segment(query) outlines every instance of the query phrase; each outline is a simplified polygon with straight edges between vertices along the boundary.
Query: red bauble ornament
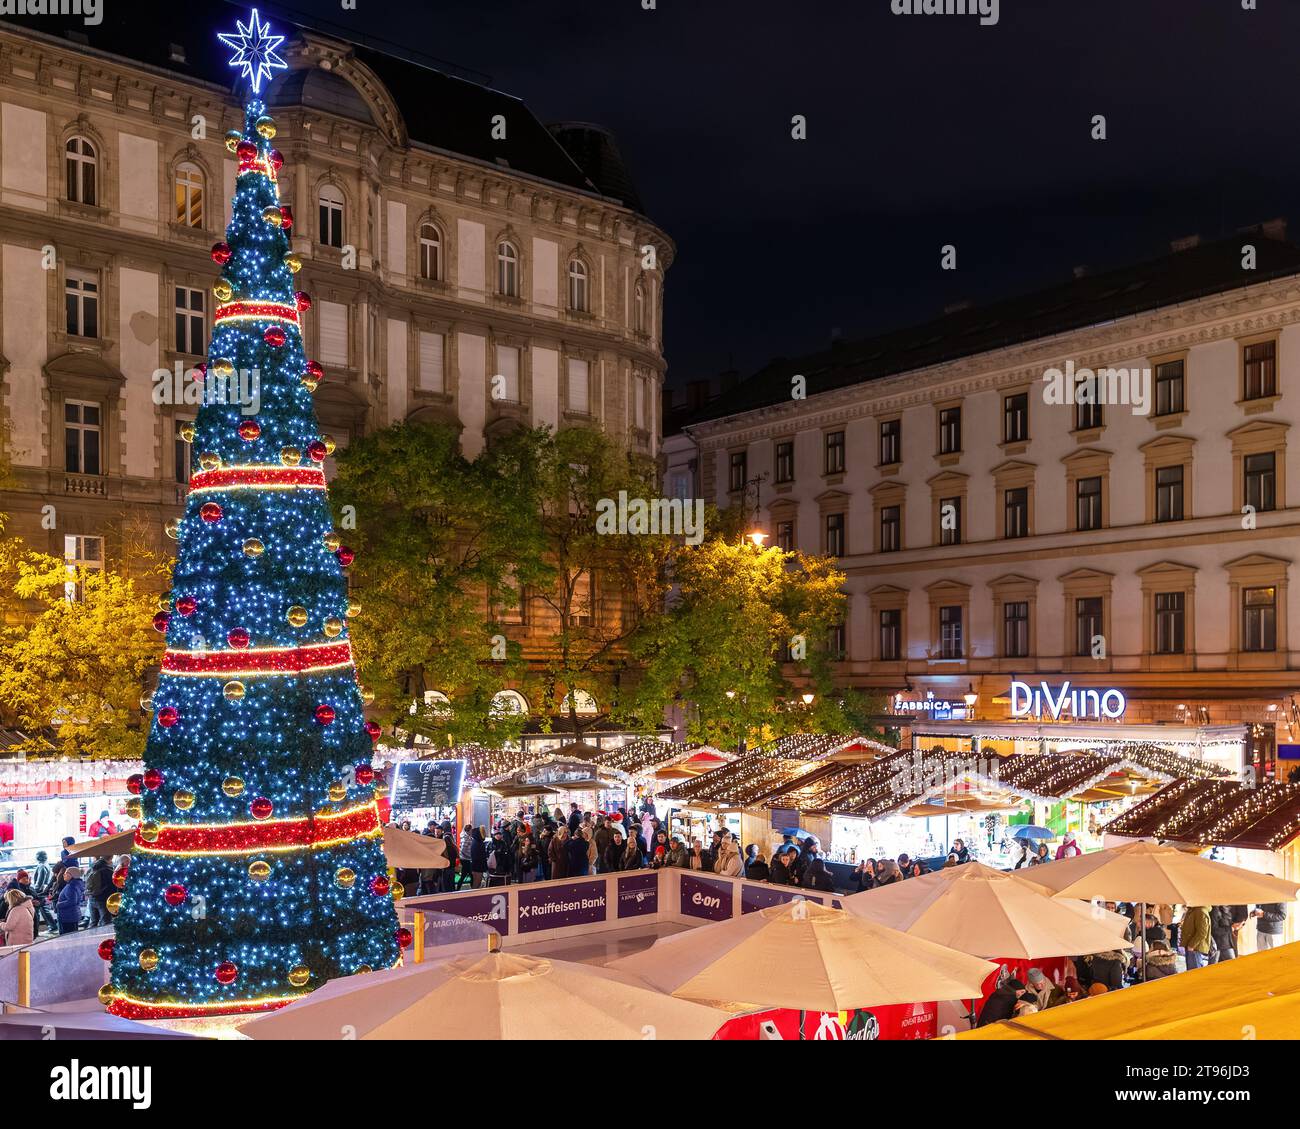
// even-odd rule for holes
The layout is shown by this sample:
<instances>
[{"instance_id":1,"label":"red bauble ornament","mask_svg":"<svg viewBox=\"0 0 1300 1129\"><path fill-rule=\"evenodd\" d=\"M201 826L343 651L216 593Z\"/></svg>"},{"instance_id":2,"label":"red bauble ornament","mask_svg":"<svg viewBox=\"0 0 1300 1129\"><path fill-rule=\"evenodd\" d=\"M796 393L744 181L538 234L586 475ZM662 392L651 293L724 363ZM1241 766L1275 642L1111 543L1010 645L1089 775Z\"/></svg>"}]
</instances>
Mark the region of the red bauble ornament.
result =
<instances>
[{"instance_id":1,"label":"red bauble ornament","mask_svg":"<svg viewBox=\"0 0 1300 1129\"><path fill-rule=\"evenodd\" d=\"M273 806L272 801L265 797L257 797L250 803L249 808L250 812L255 819L262 820L269 818L273 811Z\"/></svg>"},{"instance_id":2,"label":"red bauble ornament","mask_svg":"<svg viewBox=\"0 0 1300 1129\"><path fill-rule=\"evenodd\" d=\"M258 154L258 148L256 144L249 140L245 139L240 141L237 145L236 152L241 161L248 162L254 160Z\"/></svg>"},{"instance_id":3,"label":"red bauble ornament","mask_svg":"<svg viewBox=\"0 0 1300 1129\"><path fill-rule=\"evenodd\" d=\"M321 703L316 708L314 712L314 717L317 722L322 725L329 725L335 718L335 711L331 706L325 703Z\"/></svg>"},{"instance_id":4,"label":"red bauble ornament","mask_svg":"<svg viewBox=\"0 0 1300 1129\"><path fill-rule=\"evenodd\" d=\"M176 883L169 886L164 893L164 900L171 906L176 907L180 905L187 899L188 893L187 889L183 884Z\"/></svg>"},{"instance_id":5,"label":"red bauble ornament","mask_svg":"<svg viewBox=\"0 0 1300 1129\"><path fill-rule=\"evenodd\" d=\"M136 795L142 794L143 786L143 774L138 773L130 775L127 779L127 783L128 791Z\"/></svg>"},{"instance_id":6,"label":"red bauble ornament","mask_svg":"<svg viewBox=\"0 0 1300 1129\"><path fill-rule=\"evenodd\" d=\"M365 728L372 741L377 741L382 733L381 727L377 722L370 720L365 723ZM374 770L370 770L372 779ZM369 781L363 781L363 783L369 783Z\"/></svg>"},{"instance_id":7,"label":"red bauble ornament","mask_svg":"<svg viewBox=\"0 0 1300 1129\"><path fill-rule=\"evenodd\" d=\"M354 551L346 546L341 546L336 552L336 556L342 566L346 568L354 562L356 555Z\"/></svg>"},{"instance_id":8,"label":"red bauble ornament","mask_svg":"<svg viewBox=\"0 0 1300 1129\"><path fill-rule=\"evenodd\" d=\"M191 596L185 596L178 598L175 604L176 611L181 615L187 617L193 614L197 607L197 601L195 597Z\"/></svg>"},{"instance_id":9,"label":"red bauble ornament","mask_svg":"<svg viewBox=\"0 0 1300 1129\"><path fill-rule=\"evenodd\" d=\"M115 940L112 938L107 938L98 944L97 951L100 958L109 962L112 958L115 945Z\"/></svg>"},{"instance_id":10,"label":"red bauble ornament","mask_svg":"<svg viewBox=\"0 0 1300 1129\"><path fill-rule=\"evenodd\" d=\"M261 433L261 429L260 424L255 420L249 419L241 422L238 429L238 433L243 440L250 441L257 439Z\"/></svg>"},{"instance_id":11,"label":"red bauble ornament","mask_svg":"<svg viewBox=\"0 0 1300 1129\"><path fill-rule=\"evenodd\" d=\"M115 887L122 890L126 884L128 873L128 868L125 863L113 871L112 880Z\"/></svg>"},{"instance_id":12,"label":"red bauble ornament","mask_svg":"<svg viewBox=\"0 0 1300 1129\"><path fill-rule=\"evenodd\" d=\"M297 291L295 295L295 301L297 309L301 312L308 312L312 307L312 300L310 295L304 291Z\"/></svg>"},{"instance_id":13,"label":"red bauble ornament","mask_svg":"<svg viewBox=\"0 0 1300 1129\"><path fill-rule=\"evenodd\" d=\"M200 508L200 517L206 522L211 523L215 523L220 521L223 515L222 507L217 502L207 502Z\"/></svg>"},{"instance_id":14,"label":"red bauble ornament","mask_svg":"<svg viewBox=\"0 0 1300 1129\"><path fill-rule=\"evenodd\" d=\"M248 647L250 642L250 635L246 628L239 627L231 630L228 634L227 639L228 643L232 648L241 649Z\"/></svg>"},{"instance_id":15,"label":"red bauble ornament","mask_svg":"<svg viewBox=\"0 0 1300 1129\"><path fill-rule=\"evenodd\" d=\"M216 967L214 971L215 977L220 984L225 985L230 985L235 981L238 975L238 970L236 965L230 961L222 961Z\"/></svg>"},{"instance_id":16,"label":"red bauble ornament","mask_svg":"<svg viewBox=\"0 0 1300 1129\"><path fill-rule=\"evenodd\" d=\"M207 371L207 362L201 362L191 370L193 378L196 382L202 382L206 379Z\"/></svg>"},{"instance_id":17,"label":"red bauble ornament","mask_svg":"<svg viewBox=\"0 0 1300 1129\"><path fill-rule=\"evenodd\" d=\"M281 205L282 221L282 228L287 231L292 229L294 224L293 210L291 205Z\"/></svg>"},{"instance_id":18,"label":"red bauble ornament","mask_svg":"<svg viewBox=\"0 0 1300 1129\"><path fill-rule=\"evenodd\" d=\"M315 462L323 462L328 453L326 446L323 442L317 440L308 444L307 453L310 459Z\"/></svg>"},{"instance_id":19,"label":"red bauble ornament","mask_svg":"<svg viewBox=\"0 0 1300 1129\"><path fill-rule=\"evenodd\" d=\"M163 781L163 774L158 768L147 768L143 775L143 783L145 788L151 791L156 791L161 785Z\"/></svg>"},{"instance_id":20,"label":"red bauble ornament","mask_svg":"<svg viewBox=\"0 0 1300 1129\"><path fill-rule=\"evenodd\" d=\"M319 381L324 378L324 370L322 365L318 361L307 361L306 368L306 372L315 379Z\"/></svg>"},{"instance_id":21,"label":"red bauble ornament","mask_svg":"<svg viewBox=\"0 0 1300 1129\"><path fill-rule=\"evenodd\" d=\"M283 167L284 163L284 158L281 152L277 148L272 148L267 155L270 163L277 171Z\"/></svg>"},{"instance_id":22,"label":"red bauble ornament","mask_svg":"<svg viewBox=\"0 0 1300 1129\"><path fill-rule=\"evenodd\" d=\"M153 618L153 625L155 630L166 633L170 619L169 613L160 611Z\"/></svg>"},{"instance_id":23,"label":"red bauble ornament","mask_svg":"<svg viewBox=\"0 0 1300 1129\"><path fill-rule=\"evenodd\" d=\"M284 330L277 325L272 325L265 330L263 336L266 343L273 347L278 348L284 345L286 340L286 336Z\"/></svg>"},{"instance_id":24,"label":"red bauble ornament","mask_svg":"<svg viewBox=\"0 0 1300 1129\"><path fill-rule=\"evenodd\" d=\"M413 944L414 936L413 931L406 927L399 927L395 932L396 939L400 947L404 949L409 947Z\"/></svg>"},{"instance_id":25,"label":"red bauble ornament","mask_svg":"<svg viewBox=\"0 0 1300 1129\"><path fill-rule=\"evenodd\" d=\"M164 728L170 728L176 725L179 720L179 712L173 707L167 706L159 710L156 715L158 723Z\"/></svg>"},{"instance_id":26,"label":"red bauble ornament","mask_svg":"<svg viewBox=\"0 0 1300 1129\"><path fill-rule=\"evenodd\" d=\"M367 764L356 765L354 773L357 784L364 786L368 786L373 783L376 775L373 767ZM375 723L367 723L367 729L369 725Z\"/></svg>"},{"instance_id":27,"label":"red bauble ornament","mask_svg":"<svg viewBox=\"0 0 1300 1129\"><path fill-rule=\"evenodd\" d=\"M369 888L371 893L377 896L386 896L390 894L391 888L390 882L387 876L381 874L372 878L369 884Z\"/></svg>"},{"instance_id":28,"label":"red bauble ornament","mask_svg":"<svg viewBox=\"0 0 1300 1129\"><path fill-rule=\"evenodd\" d=\"M219 242L214 244L211 250L211 257L214 262L220 265L224 265L229 262L232 257L233 252L229 245L224 242Z\"/></svg>"}]
</instances>

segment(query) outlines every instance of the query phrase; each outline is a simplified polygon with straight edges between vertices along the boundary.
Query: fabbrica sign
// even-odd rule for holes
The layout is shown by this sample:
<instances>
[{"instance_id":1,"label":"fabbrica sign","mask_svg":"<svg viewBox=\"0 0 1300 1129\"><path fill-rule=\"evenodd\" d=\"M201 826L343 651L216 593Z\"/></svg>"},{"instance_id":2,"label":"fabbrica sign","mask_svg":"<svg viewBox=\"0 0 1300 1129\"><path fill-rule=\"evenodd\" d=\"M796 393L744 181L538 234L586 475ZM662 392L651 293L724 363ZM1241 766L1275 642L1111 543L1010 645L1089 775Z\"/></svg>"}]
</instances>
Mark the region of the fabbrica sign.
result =
<instances>
[{"instance_id":1,"label":"fabbrica sign","mask_svg":"<svg viewBox=\"0 0 1300 1129\"><path fill-rule=\"evenodd\" d=\"M1119 719L1126 711L1126 698L1119 689L1075 688L1068 680L1054 688L1044 680L1036 688L1018 680L1012 682L1010 688L1011 714L1013 718L1030 717L1040 719L1061 720L1064 716L1079 720L1090 719Z\"/></svg>"}]
</instances>

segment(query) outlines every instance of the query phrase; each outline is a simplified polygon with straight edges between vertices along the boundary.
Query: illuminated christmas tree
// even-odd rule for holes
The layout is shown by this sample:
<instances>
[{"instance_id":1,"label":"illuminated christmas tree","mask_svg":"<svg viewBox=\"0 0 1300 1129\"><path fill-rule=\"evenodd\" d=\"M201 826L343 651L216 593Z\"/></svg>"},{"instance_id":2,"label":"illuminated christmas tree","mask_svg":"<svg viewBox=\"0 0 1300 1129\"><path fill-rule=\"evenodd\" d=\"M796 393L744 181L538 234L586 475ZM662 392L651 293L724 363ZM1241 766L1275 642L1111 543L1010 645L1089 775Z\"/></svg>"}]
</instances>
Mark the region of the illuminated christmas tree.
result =
<instances>
[{"instance_id":1,"label":"illuminated christmas tree","mask_svg":"<svg viewBox=\"0 0 1300 1129\"><path fill-rule=\"evenodd\" d=\"M129 870L114 875L119 888L115 940L100 947L112 962L111 984L100 993L112 1013L138 1018L215 1015L278 1008L335 977L394 965L410 934L398 927L375 796L371 752L379 727L365 721L345 622L351 608L344 573L353 556L332 526L322 465L333 444L320 433L311 395L323 373L304 353L300 322L312 301L293 286L300 264L290 251L291 212L279 205L277 131L258 95L263 81L285 64L275 52L280 42L255 13L237 36L223 36L251 87L243 130L226 136L239 168L228 238L211 252L221 269L209 362L195 371L205 383L203 402L189 439L196 454L170 596L154 622L167 638L143 773L132 781L140 822Z\"/></svg>"}]
</instances>

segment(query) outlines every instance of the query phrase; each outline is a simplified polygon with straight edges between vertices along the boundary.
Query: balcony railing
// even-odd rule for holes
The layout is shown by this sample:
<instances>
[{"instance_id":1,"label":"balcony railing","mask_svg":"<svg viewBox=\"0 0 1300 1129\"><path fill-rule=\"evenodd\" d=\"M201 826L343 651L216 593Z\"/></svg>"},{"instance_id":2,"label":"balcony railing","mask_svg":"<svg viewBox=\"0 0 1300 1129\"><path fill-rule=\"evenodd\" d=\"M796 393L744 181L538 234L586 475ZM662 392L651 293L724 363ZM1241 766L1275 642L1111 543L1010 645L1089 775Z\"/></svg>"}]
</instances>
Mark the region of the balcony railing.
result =
<instances>
[{"instance_id":1,"label":"balcony railing","mask_svg":"<svg viewBox=\"0 0 1300 1129\"><path fill-rule=\"evenodd\" d=\"M107 497L107 479L103 476L68 473L65 477L65 493L73 495Z\"/></svg>"}]
</instances>

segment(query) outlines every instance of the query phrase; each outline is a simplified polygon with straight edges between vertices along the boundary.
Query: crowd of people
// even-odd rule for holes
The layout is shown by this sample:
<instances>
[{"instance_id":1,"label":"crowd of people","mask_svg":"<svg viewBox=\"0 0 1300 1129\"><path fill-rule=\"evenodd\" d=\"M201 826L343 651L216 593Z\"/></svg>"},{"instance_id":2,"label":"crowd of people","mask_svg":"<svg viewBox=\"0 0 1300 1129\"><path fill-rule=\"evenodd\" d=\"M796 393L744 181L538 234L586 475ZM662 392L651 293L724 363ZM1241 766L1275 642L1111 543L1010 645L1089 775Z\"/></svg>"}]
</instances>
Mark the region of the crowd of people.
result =
<instances>
[{"instance_id":1,"label":"crowd of people","mask_svg":"<svg viewBox=\"0 0 1300 1129\"><path fill-rule=\"evenodd\" d=\"M59 859L51 865L46 851L37 851L33 870L19 869L6 885L0 903L0 943L9 946L30 944L44 931L51 935L72 933L82 929L110 925L112 919L107 907L108 898L114 891L113 875L116 863L111 856L98 857L85 869L68 854L75 841L71 836L63 840Z\"/></svg>"}]
</instances>

